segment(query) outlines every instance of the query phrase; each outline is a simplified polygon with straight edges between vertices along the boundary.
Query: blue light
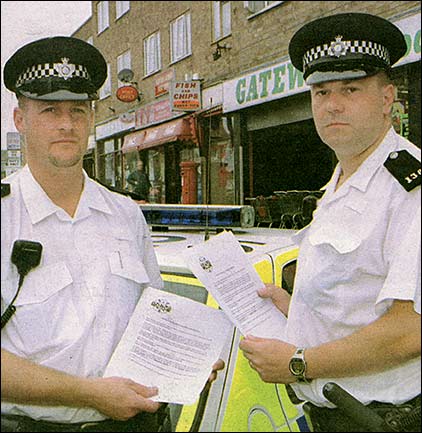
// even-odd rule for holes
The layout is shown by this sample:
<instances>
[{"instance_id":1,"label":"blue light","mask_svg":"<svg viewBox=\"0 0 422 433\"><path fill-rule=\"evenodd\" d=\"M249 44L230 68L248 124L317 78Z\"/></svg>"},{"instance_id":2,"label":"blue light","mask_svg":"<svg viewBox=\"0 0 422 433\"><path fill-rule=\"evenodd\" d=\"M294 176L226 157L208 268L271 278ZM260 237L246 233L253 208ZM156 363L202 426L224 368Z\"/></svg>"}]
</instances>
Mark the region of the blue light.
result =
<instances>
[{"instance_id":1,"label":"blue light","mask_svg":"<svg viewBox=\"0 0 422 433\"><path fill-rule=\"evenodd\" d=\"M226 228L233 227L240 227L244 228L253 227L254 223L254 210L252 206L207 205L167 205L141 204L140 206L148 224L155 226L177 226L198 227L202 228L209 227L222 227Z\"/></svg>"}]
</instances>

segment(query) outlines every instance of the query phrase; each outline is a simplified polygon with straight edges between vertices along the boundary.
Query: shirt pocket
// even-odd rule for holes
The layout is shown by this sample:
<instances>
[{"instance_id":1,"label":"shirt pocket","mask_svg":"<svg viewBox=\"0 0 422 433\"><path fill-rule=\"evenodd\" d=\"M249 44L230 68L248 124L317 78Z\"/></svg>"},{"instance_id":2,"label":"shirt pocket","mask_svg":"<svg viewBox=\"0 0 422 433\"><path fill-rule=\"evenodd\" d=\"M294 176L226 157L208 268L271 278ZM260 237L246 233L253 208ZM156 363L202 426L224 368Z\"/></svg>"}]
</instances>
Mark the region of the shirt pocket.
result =
<instances>
[{"instance_id":1,"label":"shirt pocket","mask_svg":"<svg viewBox=\"0 0 422 433\"><path fill-rule=\"evenodd\" d=\"M122 319L127 319L131 315L144 288L150 284L150 279L143 263L139 257L133 253L129 254L122 251L114 251L108 255L108 260L110 268L110 276L107 280L106 285L106 295L108 302L113 301L110 305L114 305L115 310Z\"/></svg>"},{"instance_id":2,"label":"shirt pocket","mask_svg":"<svg viewBox=\"0 0 422 433\"><path fill-rule=\"evenodd\" d=\"M118 276L125 278L127 280L131 280L139 284L148 284L150 280L144 265L138 257L123 253L120 251L115 251L110 254L108 258L109 263L112 274Z\"/></svg>"},{"instance_id":3,"label":"shirt pocket","mask_svg":"<svg viewBox=\"0 0 422 433\"><path fill-rule=\"evenodd\" d=\"M339 254L346 254L355 251L361 244L363 240L361 236L359 236L359 231L355 232L345 228L346 227L331 224L327 224L320 227L310 233L309 238L310 244L315 247L324 245L333 249Z\"/></svg>"},{"instance_id":4,"label":"shirt pocket","mask_svg":"<svg viewBox=\"0 0 422 433\"><path fill-rule=\"evenodd\" d=\"M22 352L34 359L43 360L60 351L78 338L81 332L80 322L77 309L73 300L73 280L69 270L64 262L59 262L32 270L25 278L18 296L14 303L16 311L10 323L12 333L16 333L18 337L14 341Z\"/></svg>"}]
</instances>

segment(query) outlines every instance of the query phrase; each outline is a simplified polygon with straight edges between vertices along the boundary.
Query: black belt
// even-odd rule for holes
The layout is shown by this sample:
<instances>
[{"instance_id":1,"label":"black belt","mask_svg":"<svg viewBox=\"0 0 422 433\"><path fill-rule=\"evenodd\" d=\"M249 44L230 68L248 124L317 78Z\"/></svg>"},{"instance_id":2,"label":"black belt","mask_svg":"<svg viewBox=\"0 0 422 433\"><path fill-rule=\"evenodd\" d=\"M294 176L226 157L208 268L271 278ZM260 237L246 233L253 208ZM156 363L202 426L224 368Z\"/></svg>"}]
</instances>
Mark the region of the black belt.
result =
<instances>
[{"instance_id":1,"label":"black belt","mask_svg":"<svg viewBox=\"0 0 422 433\"><path fill-rule=\"evenodd\" d=\"M405 403L397 405L389 403L373 402L366 406L383 419L383 430L376 431L395 432L419 432L421 424L421 396L419 395ZM324 407L318 407L307 401L303 406L305 413L309 417L315 432L365 432L369 430L359 422L358 415L353 419L345 414L342 410L336 408L332 409Z\"/></svg>"},{"instance_id":2,"label":"black belt","mask_svg":"<svg viewBox=\"0 0 422 433\"><path fill-rule=\"evenodd\" d=\"M107 420L94 422L72 423L61 423L42 421L23 416L1 414L1 431L4 432L171 432L171 425L168 406L164 405L155 413L143 412L126 421Z\"/></svg>"}]
</instances>

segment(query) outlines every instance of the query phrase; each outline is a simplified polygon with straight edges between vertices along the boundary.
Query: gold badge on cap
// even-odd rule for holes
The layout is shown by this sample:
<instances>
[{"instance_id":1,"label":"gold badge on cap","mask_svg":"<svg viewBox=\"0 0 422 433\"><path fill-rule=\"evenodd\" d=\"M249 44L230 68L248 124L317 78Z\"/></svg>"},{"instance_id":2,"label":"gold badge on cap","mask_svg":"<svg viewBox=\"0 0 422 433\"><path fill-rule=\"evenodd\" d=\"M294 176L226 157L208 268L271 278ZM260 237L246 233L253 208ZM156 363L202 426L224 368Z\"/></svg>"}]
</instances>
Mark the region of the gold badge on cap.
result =
<instances>
[{"instance_id":1,"label":"gold badge on cap","mask_svg":"<svg viewBox=\"0 0 422 433\"><path fill-rule=\"evenodd\" d=\"M72 76L75 71L75 66L74 64L70 64L68 63L69 59L67 58L62 58L62 63L54 63L54 68L58 73L59 77L64 78L62 79L66 80L72 77Z\"/></svg>"},{"instance_id":2,"label":"gold badge on cap","mask_svg":"<svg viewBox=\"0 0 422 433\"><path fill-rule=\"evenodd\" d=\"M338 35L335 39L331 44L328 51L329 55L332 56L340 57L341 55L345 55L348 47L347 47L346 43L342 41L342 36Z\"/></svg>"}]
</instances>

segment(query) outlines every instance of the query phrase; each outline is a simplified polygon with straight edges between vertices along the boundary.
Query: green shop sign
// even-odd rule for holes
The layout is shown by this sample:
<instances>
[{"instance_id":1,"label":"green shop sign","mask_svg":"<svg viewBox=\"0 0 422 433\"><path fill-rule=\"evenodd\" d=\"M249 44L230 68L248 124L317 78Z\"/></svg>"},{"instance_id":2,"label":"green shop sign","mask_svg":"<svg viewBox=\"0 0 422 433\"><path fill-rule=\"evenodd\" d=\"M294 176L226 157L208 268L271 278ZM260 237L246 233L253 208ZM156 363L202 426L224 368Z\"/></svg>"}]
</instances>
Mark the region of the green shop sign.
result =
<instances>
[{"instance_id":1,"label":"green shop sign","mask_svg":"<svg viewBox=\"0 0 422 433\"><path fill-rule=\"evenodd\" d=\"M288 61L263 69L258 70L242 77L227 81L223 85L223 111L228 112L249 106L291 95L300 92L308 90L308 86L305 85L302 74Z\"/></svg>"}]
</instances>

